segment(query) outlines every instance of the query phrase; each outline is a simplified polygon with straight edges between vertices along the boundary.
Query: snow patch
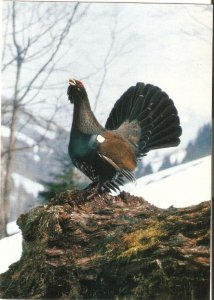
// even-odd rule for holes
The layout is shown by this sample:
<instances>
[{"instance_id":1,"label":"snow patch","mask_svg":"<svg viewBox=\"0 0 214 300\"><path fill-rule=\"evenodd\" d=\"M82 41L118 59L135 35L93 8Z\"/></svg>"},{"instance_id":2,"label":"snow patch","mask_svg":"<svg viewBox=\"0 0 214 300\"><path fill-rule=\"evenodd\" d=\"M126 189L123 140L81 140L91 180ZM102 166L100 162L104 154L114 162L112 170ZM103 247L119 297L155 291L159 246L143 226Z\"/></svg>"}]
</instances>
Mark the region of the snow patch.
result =
<instances>
[{"instance_id":1,"label":"snow patch","mask_svg":"<svg viewBox=\"0 0 214 300\"><path fill-rule=\"evenodd\" d=\"M2 125L1 128L1 136L3 137L7 137L7 139L10 135L10 129L7 127Z\"/></svg>"},{"instance_id":2,"label":"snow patch","mask_svg":"<svg viewBox=\"0 0 214 300\"><path fill-rule=\"evenodd\" d=\"M39 149L39 146L37 145L36 144L33 148L33 152L36 153L38 153Z\"/></svg>"},{"instance_id":3,"label":"snow patch","mask_svg":"<svg viewBox=\"0 0 214 300\"><path fill-rule=\"evenodd\" d=\"M12 176L14 183L17 189L20 185L22 185L24 189L25 189L27 193L32 194L33 194L35 198L37 197L39 192L44 190L44 189L43 185L42 185L27 178L17 173L13 173Z\"/></svg>"},{"instance_id":4,"label":"snow patch","mask_svg":"<svg viewBox=\"0 0 214 300\"><path fill-rule=\"evenodd\" d=\"M175 152L171 154L170 158L170 162L173 164L176 163L180 164L178 163L181 163L186 155L186 150L182 150Z\"/></svg>"},{"instance_id":5,"label":"snow patch","mask_svg":"<svg viewBox=\"0 0 214 300\"><path fill-rule=\"evenodd\" d=\"M52 139L56 138L56 133L52 131L46 129L40 126L36 125L29 124L28 127L29 128L36 131L43 136L44 134L46 138Z\"/></svg>"},{"instance_id":6,"label":"snow patch","mask_svg":"<svg viewBox=\"0 0 214 300\"><path fill-rule=\"evenodd\" d=\"M21 141L25 142L28 146L33 146L36 142L36 141L24 134L20 132L15 132L16 138L20 140Z\"/></svg>"},{"instance_id":7,"label":"snow patch","mask_svg":"<svg viewBox=\"0 0 214 300\"><path fill-rule=\"evenodd\" d=\"M39 162L41 160L39 156L35 154L33 157L33 159L37 162Z\"/></svg>"},{"instance_id":8,"label":"snow patch","mask_svg":"<svg viewBox=\"0 0 214 300\"><path fill-rule=\"evenodd\" d=\"M12 235L17 233L20 232L20 228L19 227L16 223L16 221L12 221L11 223L10 221L7 225L7 233L8 235Z\"/></svg>"},{"instance_id":9,"label":"snow patch","mask_svg":"<svg viewBox=\"0 0 214 300\"><path fill-rule=\"evenodd\" d=\"M6 272L11 264L19 260L21 256L22 252L22 234L20 233L18 233L14 235L13 236L4 238L0 240L0 273L2 273Z\"/></svg>"},{"instance_id":10,"label":"snow patch","mask_svg":"<svg viewBox=\"0 0 214 300\"><path fill-rule=\"evenodd\" d=\"M20 132L15 131L15 134L16 138L20 140L21 141L25 142L28 146L32 146L36 143L35 140L34 140L26 135ZM5 126L1 126L1 135L4 137L9 137L10 135L10 128L9 128Z\"/></svg>"},{"instance_id":11,"label":"snow patch","mask_svg":"<svg viewBox=\"0 0 214 300\"><path fill-rule=\"evenodd\" d=\"M156 172L160 169L161 166L163 161L159 158L157 159L155 159L151 161L152 169L155 173Z\"/></svg>"},{"instance_id":12,"label":"snow patch","mask_svg":"<svg viewBox=\"0 0 214 300\"><path fill-rule=\"evenodd\" d=\"M175 207L186 207L191 205L195 205L204 201L211 200L211 155L203 158L196 160L152 174L140 178L136 181L136 185L129 183L124 186L124 190L133 195L142 197L150 203L161 208L167 208L173 205Z\"/></svg>"}]
</instances>

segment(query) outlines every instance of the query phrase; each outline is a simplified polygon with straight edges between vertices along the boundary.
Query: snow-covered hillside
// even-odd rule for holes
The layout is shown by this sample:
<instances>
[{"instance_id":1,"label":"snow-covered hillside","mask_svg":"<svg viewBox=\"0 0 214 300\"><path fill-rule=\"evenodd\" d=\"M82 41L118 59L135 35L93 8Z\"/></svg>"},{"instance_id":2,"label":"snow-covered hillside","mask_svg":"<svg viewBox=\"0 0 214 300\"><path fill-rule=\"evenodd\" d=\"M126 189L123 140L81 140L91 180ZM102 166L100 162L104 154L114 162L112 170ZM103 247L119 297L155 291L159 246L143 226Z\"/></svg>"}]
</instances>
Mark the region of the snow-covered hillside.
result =
<instances>
[{"instance_id":1,"label":"snow-covered hillside","mask_svg":"<svg viewBox=\"0 0 214 300\"><path fill-rule=\"evenodd\" d=\"M176 207L184 207L202 202L211 199L211 155L203 158L196 160L152 174L141 178L136 181L136 183L129 183L125 185L124 190L136 196L140 196L149 202L160 208L167 208L172 205Z\"/></svg>"},{"instance_id":2,"label":"snow-covered hillside","mask_svg":"<svg viewBox=\"0 0 214 300\"><path fill-rule=\"evenodd\" d=\"M150 151L148 156L143 157L143 162L145 162L145 166L148 163L150 163L152 167L153 172L158 172L163 162L164 157L168 156L171 164L181 164L186 154L186 152L185 148L177 147L179 148L168 148Z\"/></svg>"}]
</instances>

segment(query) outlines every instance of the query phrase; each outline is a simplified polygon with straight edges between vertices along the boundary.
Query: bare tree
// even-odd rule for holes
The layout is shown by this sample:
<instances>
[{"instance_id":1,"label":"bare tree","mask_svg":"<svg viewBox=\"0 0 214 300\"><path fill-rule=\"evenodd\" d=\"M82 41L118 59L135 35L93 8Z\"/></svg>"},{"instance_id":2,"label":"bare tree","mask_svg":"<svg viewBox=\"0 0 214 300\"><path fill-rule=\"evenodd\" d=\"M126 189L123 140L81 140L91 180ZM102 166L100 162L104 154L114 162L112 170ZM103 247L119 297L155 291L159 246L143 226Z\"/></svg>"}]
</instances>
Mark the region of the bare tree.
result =
<instances>
[{"instance_id":1,"label":"bare tree","mask_svg":"<svg viewBox=\"0 0 214 300\"><path fill-rule=\"evenodd\" d=\"M96 92L93 108L94 113L96 111L99 100L107 78L107 76L112 64L119 58L121 58L127 54L127 53L131 53L133 50L132 45L131 48L127 41L126 41L118 43L119 38L122 32L126 30L129 25L127 24L123 28L119 28L119 17L118 13L117 13L112 16L110 24L110 39L108 45L107 45L105 54L101 68L98 69L96 73L92 75L94 75L97 73L101 73L99 75L100 82L98 88Z\"/></svg>"},{"instance_id":2,"label":"bare tree","mask_svg":"<svg viewBox=\"0 0 214 300\"><path fill-rule=\"evenodd\" d=\"M103 64L103 68L102 72L101 79L96 95L95 100L93 111L95 112L100 95L103 88L108 71L108 64L110 64L112 62L111 55L113 51L115 42L117 25L117 18L115 18L113 24L113 26L111 30L111 39L107 49ZM113 58L115 58L114 56ZM110 60L111 58L111 62Z\"/></svg>"},{"instance_id":3,"label":"bare tree","mask_svg":"<svg viewBox=\"0 0 214 300\"><path fill-rule=\"evenodd\" d=\"M71 3L64 5L56 3L48 4L44 6L41 2L28 4L30 7L26 8L26 3L14 3L8 3L5 8L4 31L3 37L4 43L2 57L3 62L2 67L3 76L10 84L5 90L10 92L3 100L2 111L3 119L10 132L9 133L8 144L4 146L2 153L4 168L2 190L1 217L2 223L0 226L4 235L6 235L6 228L10 199L11 187L11 176L17 151L24 151L45 142L46 134L55 122L55 118L59 113L63 111L65 104L60 104L60 98L64 92L65 86L64 79L59 76L59 72L67 72L72 70L72 61L74 58L69 57L71 48L76 40L85 35L80 35L73 37L72 33L79 22L86 14L89 5L76 3ZM127 41L118 42L121 31L125 31L127 28L119 28L119 19L118 14L110 14L109 40L106 44L105 53L98 68L91 67L90 70L86 70L85 78L96 77L99 84L93 87L96 91L95 96L94 109L95 111L107 78L108 72L115 60L129 52ZM45 133L31 145L20 146L16 140L17 133L23 130L28 122L40 125L45 129ZM45 114L35 112L33 108L42 104L42 107L48 106L50 112L48 116ZM19 121L21 116L25 116L25 123L20 125ZM52 97L50 102L45 100L47 91L48 98ZM24 14L27 18L21 18ZM65 153L60 150L60 154ZM11 91L14 91L11 97Z\"/></svg>"},{"instance_id":4,"label":"bare tree","mask_svg":"<svg viewBox=\"0 0 214 300\"><path fill-rule=\"evenodd\" d=\"M8 89L13 90L13 94L10 98L8 103L3 106L3 118L8 112L10 119L8 126L10 131L9 136L8 143L2 154L4 166L1 203L1 218L0 231L3 236L7 235L6 228L10 198L10 187L14 156L17 150L23 150L23 148L17 148L16 141L16 133L18 129L18 120L21 114L28 115L28 119L34 118L35 122L45 121L47 132L52 122L54 116L60 107L56 98L52 100L55 107L52 111L52 115L47 118L43 116L35 116L29 109L30 105L43 101L38 97L42 89L47 83L49 78L54 71L64 52L68 50L64 46L64 41L68 35L72 26L82 18L86 12L87 7L76 3L71 4L68 9L57 7L57 3L45 7L40 3L31 3L30 9L20 3L13 2L6 4L5 9L4 31L3 38L4 42L2 54L2 67L3 79L11 76L10 82L13 84ZM45 136L45 133L43 137L34 144L40 143ZM57 26L58 30L53 30Z\"/></svg>"}]
</instances>

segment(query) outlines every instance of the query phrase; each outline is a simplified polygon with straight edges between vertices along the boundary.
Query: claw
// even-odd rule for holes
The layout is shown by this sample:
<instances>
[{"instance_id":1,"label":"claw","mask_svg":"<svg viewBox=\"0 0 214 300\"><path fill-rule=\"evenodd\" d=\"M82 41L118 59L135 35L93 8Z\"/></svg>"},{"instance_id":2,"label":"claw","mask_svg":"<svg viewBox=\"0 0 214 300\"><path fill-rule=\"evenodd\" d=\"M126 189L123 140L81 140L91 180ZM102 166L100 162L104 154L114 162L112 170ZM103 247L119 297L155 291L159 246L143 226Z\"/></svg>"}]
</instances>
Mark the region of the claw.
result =
<instances>
[{"instance_id":1,"label":"claw","mask_svg":"<svg viewBox=\"0 0 214 300\"><path fill-rule=\"evenodd\" d=\"M93 193L85 198L88 200L89 200L95 196L96 194L97 196L97 193Z\"/></svg>"},{"instance_id":2,"label":"claw","mask_svg":"<svg viewBox=\"0 0 214 300\"><path fill-rule=\"evenodd\" d=\"M103 193L102 192L101 183L100 182L96 183L92 182L94 183L91 183L88 187L87 186L85 190L93 193L88 196L87 197L86 199L88 200L95 196L95 195L99 195Z\"/></svg>"}]
</instances>

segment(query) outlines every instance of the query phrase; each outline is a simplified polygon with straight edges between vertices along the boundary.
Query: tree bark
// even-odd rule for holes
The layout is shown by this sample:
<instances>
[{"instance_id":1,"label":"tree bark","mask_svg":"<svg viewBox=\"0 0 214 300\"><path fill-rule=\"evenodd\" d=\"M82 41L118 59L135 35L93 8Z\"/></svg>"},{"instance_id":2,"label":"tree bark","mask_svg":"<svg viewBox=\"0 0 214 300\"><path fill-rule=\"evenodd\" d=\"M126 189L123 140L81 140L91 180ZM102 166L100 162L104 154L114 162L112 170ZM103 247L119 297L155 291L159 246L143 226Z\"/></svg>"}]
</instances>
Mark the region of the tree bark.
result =
<instances>
[{"instance_id":1,"label":"tree bark","mask_svg":"<svg viewBox=\"0 0 214 300\"><path fill-rule=\"evenodd\" d=\"M10 134L8 148L8 152L7 156L5 169L4 184L2 187L2 194L1 217L0 236L1 238L5 236L7 236L7 229L8 217L9 209L10 197L11 177L14 154L15 153L11 150L15 148L15 131L18 112L18 107L14 107L11 123L10 130Z\"/></svg>"},{"instance_id":2,"label":"tree bark","mask_svg":"<svg viewBox=\"0 0 214 300\"><path fill-rule=\"evenodd\" d=\"M20 216L17 222L23 233L23 251L21 260L11 265L9 270L0 276L2 298L56 298L89 299L158 299L204 300L209 299L210 270L209 266L210 258L209 254L210 244L209 240L210 222L210 202L204 202L198 205L178 209L172 207L166 210L160 209L150 204L141 198L134 197L124 192L114 197L107 194L93 197L87 202L88 193L84 191L67 191L54 197L45 205L39 206Z\"/></svg>"}]
</instances>

